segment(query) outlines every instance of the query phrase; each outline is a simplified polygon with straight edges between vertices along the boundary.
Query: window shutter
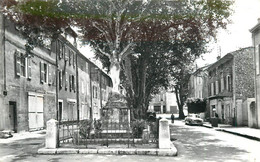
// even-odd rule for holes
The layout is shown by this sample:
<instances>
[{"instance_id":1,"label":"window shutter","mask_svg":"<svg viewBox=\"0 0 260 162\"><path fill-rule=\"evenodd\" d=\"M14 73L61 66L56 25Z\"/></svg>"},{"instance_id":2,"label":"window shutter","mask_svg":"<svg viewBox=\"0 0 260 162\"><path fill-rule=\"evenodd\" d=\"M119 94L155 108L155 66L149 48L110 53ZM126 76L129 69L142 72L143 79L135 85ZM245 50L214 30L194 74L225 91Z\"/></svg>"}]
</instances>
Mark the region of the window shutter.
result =
<instances>
[{"instance_id":1,"label":"window shutter","mask_svg":"<svg viewBox=\"0 0 260 162\"><path fill-rule=\"evenodd\" d=\"M59 50L58 48L59 53L59 57L61 60L62 56L62 51L63 47L61 42L59 40L59 48L58 46Z\"/></svg>"},{"instance_id":2,"label":"window shutter","mask_svg":"<svg viewBox=\"0 0 260 162\"><path fill-rule=\"evenodd\" d=\"M70 49L69 52L69 65L71 65L71 56L72 58L71 54L72 56L72 51Z\"/></svg>"},{"instance_id":3,"label":"window shutter","mask_svg":"<svg viewBox=\"0 0 260 162\"><path fill-rule=\"evenodd\" d=\"M31 73L31 59L28 58L27 61L27 66L28 64L27 69L27 73L28 79L31 79L32 74Z\"/></svg>"},{"instance_id":4,"label":"window shutter","mask_svg":"<svg viewBox=\"0 0 260 162\"><path fill-rule=\"evenodd\" d=\"M73 53L73 67L75 67L76 63L76 53Z\"/></svg>"},{"instance_id":5,"label":"window shutter","mask_svg":"<svg viewBox=\"0 0 260 162\"><path fill-rule=\"evenodd\" d=\"M75 93L76 91L76 78L77 77L73 76L74 82L74 87L73 88Z\"/></svg>"},{"instance_id":6,"label":"window shutter","mask_svg":"<svg viewBox=\"0 0 260 162\"><path fill-rule=\"evenodd\" d=\"M61 90L62 87L62 70L60 70L59 73L59 86Z\"/></svg>"},{"instance_id":7,"label":"window shutter","mask_svg":"<svg viewBox=\"0 0 260 162\"><path fill-rule=\"evenodd\" d=\"M70 90L71 92L72 88L72 75L69 75L69 80L70 86L69 84Z\"/></svg>"},{"instance_id":8,"label":"window shutter","mask_svg":"<svg viewBox=\"0 0 260 162\"><path fill-rule=\"evenodd\" d=\"M43 83L44 83L44 63L40 62L40 82Z\"/></svg>"},{"instance_id":9,"label":"window shutter","mask_svg":"<svg viewBox=\"0 0 260 162\"><path fill-rule=\"evenodd\" d=\"M65 46L65 56L64 57L67 62L68 58L69 51L68 47Z\"/></svg>"},{"instance_id":10,"label":"window shutter","mask_svg":"<svg viewBox=\"0 0 260 162\"><path fill-rule=\"evenodd\" d=\"M48 65L48 71L47 69L48 73L48 84L51 85L52 83L52 71L51 64Z\"/></svg>"},{"instance_id":11,"label":"window shutter","mask_svg":"<svg viewBox=\"0 0 260 162\"><path fill-rule=\"evenodd\" d=\"M68 86L68 73L66 71L65 76L65 90L67 90Z\"/></svg>"}]
</instances>

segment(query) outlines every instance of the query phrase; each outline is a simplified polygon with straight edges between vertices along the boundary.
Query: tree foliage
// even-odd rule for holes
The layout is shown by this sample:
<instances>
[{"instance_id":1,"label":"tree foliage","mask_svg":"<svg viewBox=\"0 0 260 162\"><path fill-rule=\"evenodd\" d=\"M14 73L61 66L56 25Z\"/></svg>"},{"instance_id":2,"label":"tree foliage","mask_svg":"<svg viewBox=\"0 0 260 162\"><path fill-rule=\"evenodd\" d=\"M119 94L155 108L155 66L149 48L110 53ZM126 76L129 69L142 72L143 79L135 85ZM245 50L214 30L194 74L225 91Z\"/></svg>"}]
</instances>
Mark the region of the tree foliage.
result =
<instances>
[{"instance_id":1,"label":"tree foliage","mask_svg":"<svg viewBox=\"0 0 260 162\"><path fill-rule=\"evenodd\" d=\"M152 94L156 94L161 87L169 87L169 75L176 77L181 74L182 66L186 66L187 63L199 56L207 50L207 44L211 39L215 37L218 29L226 27L231 10L232 1L226 0L178 0L174 1L158 0L146 0L141 1L133 0L59 0L22 0L18 1L14 0L1 0L5 15L14 20L27 35L29 44L35 44L35 42L30 40L30 35L36 39L43 32L47 36L52 37L64 31L64 29L70 26L77 26L81 35L82 44L89 44L95 51L96 55L103 63L110 73L115 90L121 82L127 91L131 105L136 108L142 110L146 109ZM119 79L120 75L124 80ZM177 79L180 83L182 79Z\"/></svg>"},{"instance_id":2,"label":"tree foliage","mask_svg":"<svg viewBox=\"0 0 260 162\"><path fill-rule=\"evenodd\" d=\"M191 113L201 113L206 111L206 106L207 100L205 99L195 98L197 99L192 98L188 98L187 100L188 112Z\"/></svg>"}]
</instances>

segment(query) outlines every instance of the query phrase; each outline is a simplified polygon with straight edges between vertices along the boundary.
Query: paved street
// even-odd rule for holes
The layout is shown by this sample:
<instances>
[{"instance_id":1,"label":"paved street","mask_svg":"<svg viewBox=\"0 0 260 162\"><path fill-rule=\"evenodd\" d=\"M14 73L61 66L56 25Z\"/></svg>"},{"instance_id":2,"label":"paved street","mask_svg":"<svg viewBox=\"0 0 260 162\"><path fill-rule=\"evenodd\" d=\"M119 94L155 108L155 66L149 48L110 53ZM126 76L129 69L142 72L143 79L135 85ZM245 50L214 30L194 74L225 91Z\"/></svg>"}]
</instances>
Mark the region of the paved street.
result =
<instances>
[{"instance_id":1,"label":"paved street","mask_svg":"<svg viewBox=\"0 0 260 162\"><path fill-rule=\"evenodd\" d=\"M123 162L142 161L204 161L259 161L260 159L258 154L260 146L260 142L241 137L227 133L217 131L213 129L197 126L187 126L181 121L175 121L174 125L171 128L171 137L175 139L174 143L178 150L178 157L168 157L146 156L120 155L122 156L114 155L81 155L77 154L73 155L36 155L37 149L43 147L43 143L44 141L43 136L35 137L31 137L27 139L10 140L10 143L2 142L5 140L0 140L0 161L38 161L36 162L43 161L59 162L68 161L90 161L95 162L105 161L118 162L125 161Z\"/></svg>"}]
</instances>

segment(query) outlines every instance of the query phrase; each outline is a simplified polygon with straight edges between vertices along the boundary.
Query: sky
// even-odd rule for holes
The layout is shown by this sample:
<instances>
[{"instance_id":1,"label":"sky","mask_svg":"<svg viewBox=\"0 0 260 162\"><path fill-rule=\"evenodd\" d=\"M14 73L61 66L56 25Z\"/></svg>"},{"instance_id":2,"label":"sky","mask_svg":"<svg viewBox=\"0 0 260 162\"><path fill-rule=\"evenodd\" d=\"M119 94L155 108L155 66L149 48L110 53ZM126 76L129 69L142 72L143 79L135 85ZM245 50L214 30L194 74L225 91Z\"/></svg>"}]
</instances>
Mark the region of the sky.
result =
<instances>
[{"instance_id":1,"label":"sky","mask_svg":"<svg viewBox=\"0 0 260 162\"><path fill-rule=\"evenodd\" d=\"M260 0L234 0L235 2L233 6L234 13L231 17L232 23L228 25L226 30L220 30L218 35L217 36L217 42L211 43L210 46L211 52L203 55L204 60L199 58L196 62L199 68L206 64L210 64L216 62L218 54L220 53L222 57L228 53L237 50L241 48L252 46L252 43L251 34L249 30L253 28L257 23L259 21L256 19L260 18Z\"/></svg>"}]
</instances>

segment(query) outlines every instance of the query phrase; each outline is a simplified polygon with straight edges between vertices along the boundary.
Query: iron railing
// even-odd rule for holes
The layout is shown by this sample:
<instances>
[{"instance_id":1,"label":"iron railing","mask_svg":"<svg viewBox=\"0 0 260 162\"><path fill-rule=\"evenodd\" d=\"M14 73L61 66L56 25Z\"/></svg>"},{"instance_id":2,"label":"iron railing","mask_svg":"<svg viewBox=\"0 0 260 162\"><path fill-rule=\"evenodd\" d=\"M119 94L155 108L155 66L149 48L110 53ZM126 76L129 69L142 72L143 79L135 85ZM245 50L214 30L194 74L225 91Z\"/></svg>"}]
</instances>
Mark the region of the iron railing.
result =
<instances>
[{"instance_id":1,"label":"iron railing","mask_svg":"<svg viewBox=\"0 0 260 162\"><path fill-rule=\"evenodd\" d=\"M80 121L65 121L59 122L59 146L64 147L73 145L77 145L77 146L81 145L85 146L89 148L94 148L102 146L112 147L113 146L118 147L116 146L123 147L130 147L139 144L158 143L158 127L155 123L150 126L150 130L148 134L144 140L141 136L136 136L131 127L131 123L127 121L121 122L117 122L110 120L103 121L97 120L98 121L84 120ZM147 122L145 125L149 125Z\"/></svg>"}]
</instances>

